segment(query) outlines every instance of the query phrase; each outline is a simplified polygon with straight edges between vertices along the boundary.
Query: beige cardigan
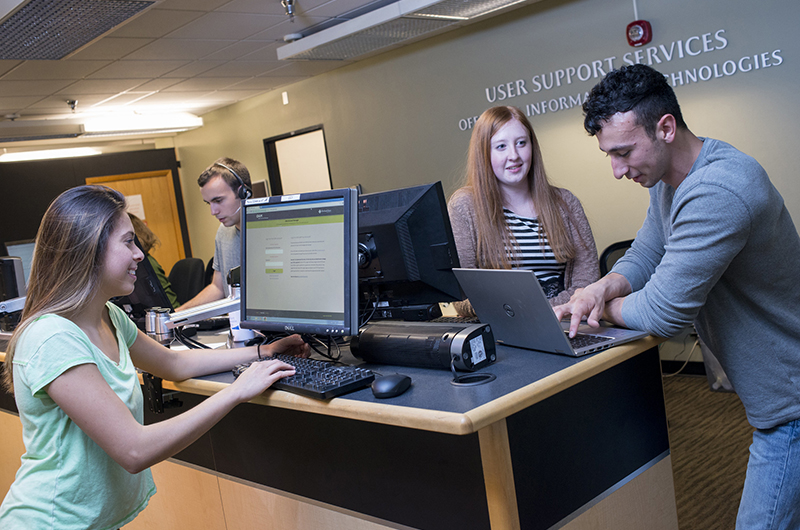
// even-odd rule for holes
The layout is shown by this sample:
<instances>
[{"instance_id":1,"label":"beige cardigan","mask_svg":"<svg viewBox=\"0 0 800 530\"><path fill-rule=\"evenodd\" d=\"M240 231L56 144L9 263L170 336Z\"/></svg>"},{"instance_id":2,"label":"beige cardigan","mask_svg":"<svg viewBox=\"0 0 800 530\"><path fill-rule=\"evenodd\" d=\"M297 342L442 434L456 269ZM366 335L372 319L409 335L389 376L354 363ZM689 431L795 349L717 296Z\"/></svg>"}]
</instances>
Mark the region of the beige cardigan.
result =
<instances>
[{"instance_id":1,"label":"beige cardigan","mask_svg":"<svg viewBox=\"0 0 800 530\"><path fill-rule=\"evenodd\" d=\"M584 287L598 280L600 276L597 250L590 226L579 200L566 189L558 188L567 208L561 211L562 216L576 249L576 257L566 264L564 280L565 290L549 300L553 306L567 302L577 289ZM452 195L448 203L448 210L461 267L466 268L477 268L476 248L477 244L473 199L469 189L461 188ZM469 300L453 303L459 315L475 315Z\"/></svg>"}]
</instances>

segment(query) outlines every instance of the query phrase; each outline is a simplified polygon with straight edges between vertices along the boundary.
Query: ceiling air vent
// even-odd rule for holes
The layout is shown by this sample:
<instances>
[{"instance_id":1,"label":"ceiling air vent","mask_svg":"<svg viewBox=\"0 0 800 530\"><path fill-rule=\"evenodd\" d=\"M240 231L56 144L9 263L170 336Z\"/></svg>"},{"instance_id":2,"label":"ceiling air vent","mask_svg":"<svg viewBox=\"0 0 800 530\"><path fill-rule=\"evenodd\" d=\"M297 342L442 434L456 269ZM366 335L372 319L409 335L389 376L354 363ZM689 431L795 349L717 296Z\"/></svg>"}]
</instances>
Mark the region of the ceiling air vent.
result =
<instances>
[{"instance_id":1,"label":"ceiling air vent","mask_svg":"<svg viewBox=\"0 0 800 530\"><path fill-rule=\"evenodd\" d=\"M535 3L540 0L401 0L393 3L277 48L278 60L348 60L385 50L401 43L408 43L443 31L472 23L485 16L518 5Z\"/></svg>"},{"instance_id":2,"label":"ceiling air vent","mask_svg":"<svg viewBox=\"0 0 800 530\"><path fill-rule=\"evenodd\" d=\"M14 12L0 23L0 60L57 60L63 58L153 5L157 0L146 1L122 0L31 0L19 5Z\"/></svg>"}]
</instances>

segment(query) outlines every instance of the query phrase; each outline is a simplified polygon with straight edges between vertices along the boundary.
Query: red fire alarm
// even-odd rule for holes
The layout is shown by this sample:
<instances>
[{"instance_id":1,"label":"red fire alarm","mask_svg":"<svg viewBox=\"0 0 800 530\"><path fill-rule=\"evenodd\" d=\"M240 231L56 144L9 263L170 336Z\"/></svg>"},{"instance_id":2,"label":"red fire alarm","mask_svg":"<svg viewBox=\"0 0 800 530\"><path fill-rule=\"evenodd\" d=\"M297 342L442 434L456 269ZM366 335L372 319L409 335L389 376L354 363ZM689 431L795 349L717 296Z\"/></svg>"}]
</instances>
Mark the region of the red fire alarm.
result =
<instances>
[{"instance_id":1,"label":"red fire alarm","mask_svg":"<svg viewBox=\"0 0 800 530\"><path fill-rule=\"evenodd\" d=\"M647 44L652 40L652 29L650 23L644 20L637 20L628 24L626 31L626 36L630 46L637 47Z\"/></svg>"}]
</instances>

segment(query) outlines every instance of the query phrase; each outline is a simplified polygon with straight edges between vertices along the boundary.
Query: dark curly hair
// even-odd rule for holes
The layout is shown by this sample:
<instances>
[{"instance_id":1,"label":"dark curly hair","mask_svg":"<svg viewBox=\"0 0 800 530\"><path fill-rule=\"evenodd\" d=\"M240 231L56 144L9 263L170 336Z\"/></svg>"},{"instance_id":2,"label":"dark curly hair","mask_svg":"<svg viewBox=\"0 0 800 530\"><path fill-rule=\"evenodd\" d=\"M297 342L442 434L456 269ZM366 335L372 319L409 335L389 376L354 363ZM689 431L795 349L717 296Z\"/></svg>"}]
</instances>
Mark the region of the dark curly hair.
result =
<instances>
[{"instance_id":1,"label":"dark curly hair","mask_svg":"<svg viewBox=\"0 0 800 530\"><path fill-rule=\"evenodd\" d=\"M646 65L636 64L611 71L598 84L593 87L583 105L584 119L584 127L592 137L601 130L605 121L615 114L633 111L638 125L643 126L649 137L655 139L656 125L663 115L670 114L674 117L679 128L686 128L676 96L663 74Z\"/></svg>"}]
</instances>

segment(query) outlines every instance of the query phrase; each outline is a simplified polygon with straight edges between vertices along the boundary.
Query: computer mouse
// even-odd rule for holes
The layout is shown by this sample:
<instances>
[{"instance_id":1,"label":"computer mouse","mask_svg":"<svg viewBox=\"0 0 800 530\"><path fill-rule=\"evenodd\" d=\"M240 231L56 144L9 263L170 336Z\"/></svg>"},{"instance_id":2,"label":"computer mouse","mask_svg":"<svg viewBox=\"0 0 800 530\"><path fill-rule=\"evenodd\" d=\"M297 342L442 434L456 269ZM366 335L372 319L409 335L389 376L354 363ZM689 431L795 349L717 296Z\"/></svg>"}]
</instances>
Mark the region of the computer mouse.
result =
<instances>
[{"instance_id":1,"label":"computer mouse","mask_svg":"<svg viewBox=\"0 0 800 530\"><path fill-rule=\"evenodd\" d=\"M398 396L407 390L411 384L411 377L401 374L390 374L376 377L371 386L374 396L378 398L388 398Z\"/></svg>"}]
</instances>

